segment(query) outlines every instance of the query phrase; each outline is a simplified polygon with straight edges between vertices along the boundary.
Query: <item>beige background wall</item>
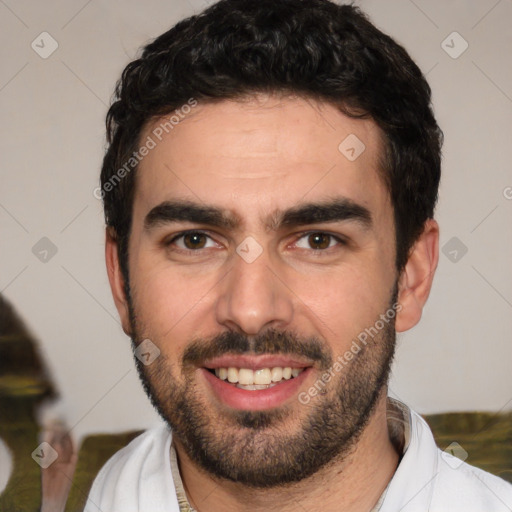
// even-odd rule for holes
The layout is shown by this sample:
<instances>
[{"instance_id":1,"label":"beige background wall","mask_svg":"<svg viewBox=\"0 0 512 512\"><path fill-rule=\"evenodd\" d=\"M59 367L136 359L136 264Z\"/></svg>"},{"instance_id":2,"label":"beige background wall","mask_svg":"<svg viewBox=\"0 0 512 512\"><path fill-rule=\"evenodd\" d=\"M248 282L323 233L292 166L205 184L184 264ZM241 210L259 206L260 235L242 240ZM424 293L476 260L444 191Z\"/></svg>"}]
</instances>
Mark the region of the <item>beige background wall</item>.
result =
<instances>
[{"instance_id":1,"label":"beige background wall","mask_svg":"<svg viewBox=\"0 0 512 512\"><path fill-rule=\"evenodd\" d=\"M103 261L103 226L101 204L93 195L104 145L104 117L115 81L141 44L167 29L179 19L203 8L202 0L47 0L0 0L0 117L1 121L0 254L0 289L13 302L38 338L63 398L47 416L62 415L77 437L90 432L144 428L159 421L141 389L132 360L129 341L122 332L110 294ZM438 216L442 228L441 245L445 247L432 294L421 325L401 337L391 385L392 392L421 412L476 409L493 410L512 409L512 176L511 167L512 119L512 0L414 0L362 0L358 2L378 26L404 44L427 75L433 89L436 114L445 132L444 168ZM468 251L462 255L462 243Z\"/></svg>"}]
</instances>

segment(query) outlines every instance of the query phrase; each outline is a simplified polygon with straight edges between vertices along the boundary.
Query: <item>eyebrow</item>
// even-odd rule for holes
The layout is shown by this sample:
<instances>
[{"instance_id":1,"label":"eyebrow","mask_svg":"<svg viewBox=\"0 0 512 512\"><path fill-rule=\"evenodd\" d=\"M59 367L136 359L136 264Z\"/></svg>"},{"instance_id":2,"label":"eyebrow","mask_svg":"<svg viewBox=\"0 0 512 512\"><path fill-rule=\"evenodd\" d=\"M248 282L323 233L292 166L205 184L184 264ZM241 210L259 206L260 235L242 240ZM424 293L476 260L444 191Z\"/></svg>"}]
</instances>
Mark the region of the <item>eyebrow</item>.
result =
<instances>
[{"instance_id":1,"label":"eyebrow","mask_svg":"<svg viewBox=\"0 0 512 512\"><path fill-rule=\"evenodd\" d=\"M270 230L278 230L283 227L291 227L329 222L351 221L359 224L365 229L371 228L373 219L370 211L365 207L347 198L340 197L327 200L297 205L286 210L274 212L265 221L265 226ZM182 221L207 225L228 230L238 229L243 222L240 216L232 212L217 207L199 204L185 200L175 200L163 202L151 209L144 219L144 227L146 231L165 224Z\"/></svg>"}]
</instances>

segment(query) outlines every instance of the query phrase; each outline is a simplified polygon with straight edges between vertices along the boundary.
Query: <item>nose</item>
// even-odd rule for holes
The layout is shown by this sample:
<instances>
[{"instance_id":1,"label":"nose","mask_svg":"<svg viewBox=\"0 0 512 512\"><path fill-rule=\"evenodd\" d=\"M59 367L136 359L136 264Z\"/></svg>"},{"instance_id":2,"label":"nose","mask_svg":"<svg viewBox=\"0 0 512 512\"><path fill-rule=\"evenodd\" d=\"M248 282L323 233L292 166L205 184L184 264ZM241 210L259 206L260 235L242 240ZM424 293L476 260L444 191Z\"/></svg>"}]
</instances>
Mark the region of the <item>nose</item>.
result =
<instances>
[{"instance_id":1,"label":"nose","mask_svg":"<svg viewBox=\"0 0 512 512\"><path fill-rule=\"evenodd\" d=\"M271 328L283 328L291 322L293 314L293 292L286 286L284 273L278 269L278 265L272 265L267 249L263 251L253 262L249 257L245 259L236 252L233 256L233 263L230 271L220 284L219 295L216 306L216 316L218 323L226 326L233 330L249 335L256 335L266 329Z\"/></svg>"}]
</instances>

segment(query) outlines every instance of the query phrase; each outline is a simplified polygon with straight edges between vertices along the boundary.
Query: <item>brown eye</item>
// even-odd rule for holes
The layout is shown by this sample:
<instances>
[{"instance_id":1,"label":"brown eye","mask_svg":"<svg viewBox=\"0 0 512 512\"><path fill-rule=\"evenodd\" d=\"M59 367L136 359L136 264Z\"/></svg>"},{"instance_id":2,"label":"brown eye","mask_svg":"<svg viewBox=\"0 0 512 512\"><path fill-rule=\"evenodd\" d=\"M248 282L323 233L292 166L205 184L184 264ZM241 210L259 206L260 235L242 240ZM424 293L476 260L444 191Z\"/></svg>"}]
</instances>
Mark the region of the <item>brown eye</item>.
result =
<instances>
[{"instance_id":1,"label":"brown eye","mask_svg":"<svg viewBox=\"0 0 512 512\"><path fill-rule=\"evenodd\" d=\"M318 252L328 252L327 249L339 249L347 244L341 237L325 232L310 232L308 233L304 233L297 241L295 245L300 249Z\"/></svg>"},{"instance_id":2,"label":"brown eye","mask_svg":"<svg viewBox=\"0 0 512 512\"><path fill-rule=\"evenodd\" d=\"M311 248L316 249L325 249L329 247L331 242L332 236L324 233L313 233L308 236L308 242Z\"/></svg>"},{"instance_id":3,"label":"brown eye","mask_svg":"<svg viewBox=\"0 0 512 512\"><path fill-rule=\"evenodd\" d=\"M200 231L185 231L175 235L172 239L163 242L168 251L185 254L189 256L196 255L200 255L213 249L219 249L221 248L208 233Z\"/></svg>"},{"instance_id":4,"label":"brown eye","mask_svg":"<svg viewBox=\"0 0 512 512\"><path fill-rule=\"evenodd\" d=\"M185 247L190 250L199 249L205 247L207 241L207 237L203 234L199 233L189 233L183 235L183 242Z\"/></svg>"}]
</instances>

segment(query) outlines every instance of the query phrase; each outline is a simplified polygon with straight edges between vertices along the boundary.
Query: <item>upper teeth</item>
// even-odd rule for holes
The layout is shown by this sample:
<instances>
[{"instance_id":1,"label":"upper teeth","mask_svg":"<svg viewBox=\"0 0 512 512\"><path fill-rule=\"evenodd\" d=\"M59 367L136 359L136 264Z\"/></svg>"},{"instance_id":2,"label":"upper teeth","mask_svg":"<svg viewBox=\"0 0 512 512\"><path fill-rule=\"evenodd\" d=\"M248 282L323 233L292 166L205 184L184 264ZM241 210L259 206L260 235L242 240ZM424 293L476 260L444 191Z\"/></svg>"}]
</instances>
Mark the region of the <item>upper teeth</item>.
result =
<instances>
[{"instance_id":1,"label":"upper teeth","mask_svg":"<svg viewBox=\"0 0 512 512\"><path fill-rule=\"evenodd\" d=\"M243 385L267 385L278 382L284 379L287 380L292 377L296 377L305 369L303 368L279 367L265 368L255 370L244 368L238 368L232 367L224 368L216 368L215 371L216 376L223 380L227 380L231 383L237 383Z\"/></svg>"}]
</instances>

